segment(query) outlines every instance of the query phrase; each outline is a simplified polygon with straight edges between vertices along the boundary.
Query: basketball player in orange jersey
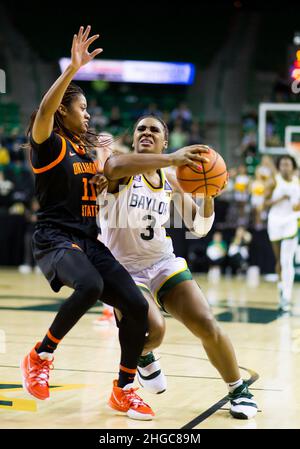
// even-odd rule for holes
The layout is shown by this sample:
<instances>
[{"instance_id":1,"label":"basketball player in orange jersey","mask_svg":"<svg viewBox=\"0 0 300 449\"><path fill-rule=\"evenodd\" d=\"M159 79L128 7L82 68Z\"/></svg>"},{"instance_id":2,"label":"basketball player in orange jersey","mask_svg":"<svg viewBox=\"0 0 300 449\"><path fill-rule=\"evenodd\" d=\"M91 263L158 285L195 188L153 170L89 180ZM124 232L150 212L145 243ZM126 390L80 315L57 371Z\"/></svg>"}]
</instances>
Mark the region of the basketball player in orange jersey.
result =
<instances>
[{"instance_id":1,"label":"basketball player in orange jersey","mask_svg":"<svg viewBox=\"0 0 300 449\"><path fill-rule=\"evenodd\" d=\"M170 196L174 194L174 202L178 209L183 202L183 216L186 226L200 238L211 229L214 218L214 201L212 197L204 197L203 213L189 195L184 194L177 181L175 174L163 169L168 166L157 157L168 147L168 128L161 119L151 116L145 116L138 120L134 130L133 142L134 154L122 155L113 155L106 160L103 173L108 180L108 191L116 194L116 200L109 207L109 201L100 208L101 240L129 272L138 286L142 289L149 302L149 334L138 367L138 379L141 385L153 393L162 393L166 388L166 382L158 362L151 351L160 344L163 338L165 329L164 320L154 300L166 311L182 323L197 337L201 340L209 359L229 386L230 412L235 418L246 419L254 417L257 412L257 405L248 389L247 383L242 379L231 342L218 325L201 290L193 279L185 260L174 255L172 241L166 235L164 224L168 221ZM115 220L117 215L124 217L126 212L127 222L119 226ZM168 165L178 165L176 159ZM126 186L118 193L119 185ZM201 151L208 151L201 145Z\"/></svg>"},{"instance_id":2,"label":"basketball player in orange jersey","mask_svg":"<svg viewBox=\"0 0 300 449\"><path fill-rule=\"evenodd\" d=\"M71 82L77 71L101 52L99 48L89 53L88 48L99 36L89 37L90 27L81 27L78 35L74 35L71 53L71 63L51 87L42 100L38 110L32 117L29 129L31 159L35 180L36 195L41 207L38 216L38 222L33 238L33 249L36 261L55 292L65 285L74 290L70 297L64 302L46 334L23 360L21 366L24 387L33 396L42 400L49 398L49 372L52 367L54 351L63 338L78 321L100 298L104 297L106 302L120 310L123 316L119 323L119 337L121 349L121 357L118 381L114 381L112 394L108 404L113 408L126 413L132 419L151 420L154 414L150 407L138 396L132 386L136 371L138 359L143 350L147 328L148 303L126 270L113 256L107 247L97 239L98 231L96 221L97 212L95 188L89 181L98 172L91 156L91 150L99 143L88 129L89 117L86 99L82 90ZM193 162L193 157L202 160L199 155L182 155L181 163ZM161 156L164 160L168 156Z\"/></svg>"}]
</instances>

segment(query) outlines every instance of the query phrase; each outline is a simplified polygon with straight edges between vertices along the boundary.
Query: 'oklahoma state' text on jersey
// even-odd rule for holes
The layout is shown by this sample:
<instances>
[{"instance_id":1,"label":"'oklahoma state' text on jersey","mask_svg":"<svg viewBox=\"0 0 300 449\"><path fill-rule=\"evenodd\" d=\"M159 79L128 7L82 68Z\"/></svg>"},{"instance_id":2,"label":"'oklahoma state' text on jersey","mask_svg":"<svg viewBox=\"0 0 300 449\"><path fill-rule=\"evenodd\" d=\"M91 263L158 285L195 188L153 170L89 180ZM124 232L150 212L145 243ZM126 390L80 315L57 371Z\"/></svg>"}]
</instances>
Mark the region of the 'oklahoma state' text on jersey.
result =
<instances>
[{"instance_id":1,"label":"'oklahoma state' text on jersey","mask_svg":"<svg viewBox=\"0 0 300 449\"><path fill-rule=\"evenodd\" d=\"M97 167L95 162L86 154L85 150L69 140L54 132L52 132L49 138L41 144L35 143L31 136L31 143L32 147L31 156L32 168L35 175L35 186L36 196L40 204L40 210L38 213L38 224L54 224L58 226L83 233L93 238L97 236L97 228L96 219L98 212L98 207L96 203L96 194L94 186L88 182L97 172Z\"/></svg>"}]
</instances>

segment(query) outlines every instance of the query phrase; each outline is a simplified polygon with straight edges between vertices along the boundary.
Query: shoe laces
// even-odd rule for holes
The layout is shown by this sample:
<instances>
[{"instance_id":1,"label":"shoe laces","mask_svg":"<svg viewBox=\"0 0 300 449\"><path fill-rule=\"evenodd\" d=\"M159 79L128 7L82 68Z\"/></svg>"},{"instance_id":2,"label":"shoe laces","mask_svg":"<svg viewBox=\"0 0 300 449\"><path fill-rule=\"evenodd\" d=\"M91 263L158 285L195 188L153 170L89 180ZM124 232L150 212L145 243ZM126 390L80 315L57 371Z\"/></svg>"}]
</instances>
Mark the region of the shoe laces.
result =
<instances>
[{"instance_id":1,"label":"shoe laces","mask_svg":"<svg viewBox=\"0 0 300 449\"><path fill-rule=\"evenodd\" d=\"M131 388L127 390L123 390L125 397L126 398L124 398L127 403L134 408L138 408L140 406L145 406L149 407L148 404L145 403L142 398L141 398L134 392L139 389L137 388Z\"/></svg>"},{"instance_id":2,"label":"shoe laces","mask_svg":"<svg viewBox=\"0 0 300 449\"><path fill-rule=\"evenodd\" d=\"M43 386L48 385L49 375L49 371L54 369L54 365L53 365L52 361L44 360L40 360L30 371L30 377L35 379L37 383Z\"/></svg>"},{"instance_id":3,"label":"shoe laces","mask_svg":"<svg viewBox=\"0 0 300 449\"><path fill-rule=\"evenodd\" d=\"M243 386L239 387L231 393L229 393L229 399L232 400L245 397L246 398L250 399L254 396L249 392L247 385L241 385ZM244 388L241 388L242 387Z\"/></svg>"}]
</instances>

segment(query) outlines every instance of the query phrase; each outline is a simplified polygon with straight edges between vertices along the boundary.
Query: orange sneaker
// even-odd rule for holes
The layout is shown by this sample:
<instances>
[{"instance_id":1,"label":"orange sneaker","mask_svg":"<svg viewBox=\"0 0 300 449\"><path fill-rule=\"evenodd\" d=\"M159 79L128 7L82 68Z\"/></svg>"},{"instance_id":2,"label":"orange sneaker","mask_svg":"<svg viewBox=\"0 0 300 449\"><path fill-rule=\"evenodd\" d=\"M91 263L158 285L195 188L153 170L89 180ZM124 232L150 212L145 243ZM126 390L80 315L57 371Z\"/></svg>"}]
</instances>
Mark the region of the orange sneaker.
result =
<instances>
[{"instance_id":1,"label":"orange sneaker","mask_svg":"<svg viewBox=\"0 0 300 449\"><path fill-rule=\"evenodd\" d=\"M139 388L132 388L131 386L132 384L127 385L124 389L117 386L118 381L114 379L112 393L108 403L109 406L114 409L126 413L128 417L138 420L152 420L154 413L149 405L144 402L135 392Z\"/></svg>"},{"instance_id":2,"label":"orange sneaker","mask_svg":"<svg viewBox=\"0 0 300 449\"><path fill-rule=\"evenodd\" d=\"M94 319L94 324L98 326L107 326L115 323L115 319L114 314L110 309L106 308L102 311L102 312L100 316L95 320Z\"/></svg>"},{"instance_id":3,"label":"orange sneaker","mask_svg":"<svg viewBox=\"0 0 300 449\"><path fill-rule=\"evenodd\" d=\"M48 353L44 353L38 354L36 350L40 347L41 343L39 341L27 356L23 360L21 364L21 368L23 379L23 386L26 391L33 396L41 400L49 399L49 387L48 382L50 369L54 369L52 363L54 358L52 354Z\"/></svg>"}]
</instances>

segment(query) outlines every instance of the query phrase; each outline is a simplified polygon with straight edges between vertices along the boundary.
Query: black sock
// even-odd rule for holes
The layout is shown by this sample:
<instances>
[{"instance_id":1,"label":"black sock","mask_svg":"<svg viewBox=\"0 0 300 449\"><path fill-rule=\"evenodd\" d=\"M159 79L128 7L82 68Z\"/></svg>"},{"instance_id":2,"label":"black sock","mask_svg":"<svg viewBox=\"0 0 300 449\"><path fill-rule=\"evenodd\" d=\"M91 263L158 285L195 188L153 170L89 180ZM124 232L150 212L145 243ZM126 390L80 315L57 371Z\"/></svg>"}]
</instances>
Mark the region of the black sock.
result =
<instances>
[{"instance_id":1,"label":"black sock","mask_svg":"<svg viewBox=\"0 0 300 449\"><path fill-rule=\"evenodd\" d=\"M136 369L129 369L120 365L119 376L118 383L118 387L124 388L127 384L130 384L134 382L135 375L136 373Z\"/></svg>"},{"instance_id":2,"label":"black sock","mask_svg":"<svg viewBox=\"0 0 300 449\"><path fill-rule=\"evenodd\" d=\"M44 338L40 346L37 351L37 353L45 352L52 353L54 352L57 347L57 346L60 341L54 337L53 336L49 330L47 334Z\"/></svg>"}]
</instances>

